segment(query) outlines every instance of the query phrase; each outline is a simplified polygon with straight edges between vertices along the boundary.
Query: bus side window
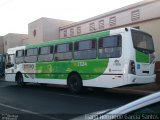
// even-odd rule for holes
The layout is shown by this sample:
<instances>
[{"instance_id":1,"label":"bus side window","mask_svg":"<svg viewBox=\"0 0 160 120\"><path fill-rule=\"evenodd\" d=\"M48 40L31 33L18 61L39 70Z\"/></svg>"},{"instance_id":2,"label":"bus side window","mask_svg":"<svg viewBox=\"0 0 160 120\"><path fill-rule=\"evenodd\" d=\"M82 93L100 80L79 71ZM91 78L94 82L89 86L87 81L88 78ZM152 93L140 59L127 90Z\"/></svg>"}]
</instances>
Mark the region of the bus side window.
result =
<instances>
[{"instance_id":1,"label":"bus side window","mask_svg":"<svg viewBox=\"0 0 160 120\"><path fill-rule=\"evenodd\" d=\"M37 61L38 49L36 48L32 48L30 49L26 49L25 52L25 58L24 59L26 63L33 63Z\"/></svg>"},{"instance_id":2,"label":"bus side window","mask_svg":"<svg viewBox=\"0 0 160 120\"><path fill-rule=\"evenodd\" d=\"M14 55L12 54L7 54L6 57L6 69L10 68L14 66Z\"/></svg>"},{"instance_id":3,"label":"bus side window","mask_svg":"<svg viewBox=\"0 0 160 120\"><path fill-rule=\"evenodd\" d=\"M64 44L60 44L55 46L55 52L54 59L55 61L60 60L60 61L63 60L71 60L72 58L72 51L73 47L72 43L68 43Z\"/></svg>"},{"instance_id":4,"label":"bus side window","mask_svg":"<svg viewBox=\"0 0 160 120\"><path fill-rule=\"evenodd\" d=\"M19 64L24 62L24 50L20 50L16 51L16 59L15 60L16 64Z\"/></svg>"},{"instance_id":5,"label":"bus side window","mask_svg":"<svg viewBox=\"0 0 160 120\"><path fill-rule=\"evenodd\" d=\"M92 59L96 58L97 54L95 53L97 52L96 49L96 43L97 43L96 39L92 39L94 40L88 40L76 42L74 44L74 59L78 60L87 59Z\"/></svg>"},{"instance_id":6,"label":"bus side window","mask_svg":"<svg viewBox=\"0 0 160 120\"><path fill-rule=\"evenodd\" d=\"M38 60L39 62L43 62L52 61L53 59L53 46L47 46L39 48Z\"/></svg>"},{"instance_id":7,"label":"bus side window","mask_svg":"<svg viewBox=\"0 0 160 120\"><path fill-rule=\"evenodd\" d=\"M113 35L115 36L111 36L102 38L99 39L99 49L98 54L99 52L99 58L117 58L121 57L122 51L122 36L120 35Z\"/></svg>"}]
</instances>

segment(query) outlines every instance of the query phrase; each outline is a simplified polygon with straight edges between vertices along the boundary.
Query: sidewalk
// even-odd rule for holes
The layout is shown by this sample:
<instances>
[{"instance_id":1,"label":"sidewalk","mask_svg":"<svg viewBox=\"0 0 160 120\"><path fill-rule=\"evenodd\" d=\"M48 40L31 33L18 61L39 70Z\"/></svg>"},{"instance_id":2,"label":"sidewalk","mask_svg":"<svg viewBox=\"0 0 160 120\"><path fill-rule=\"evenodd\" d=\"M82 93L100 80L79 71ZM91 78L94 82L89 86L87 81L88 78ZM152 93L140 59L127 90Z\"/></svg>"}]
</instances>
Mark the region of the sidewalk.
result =
<instances>
[{"instance_id":1,"label":"sidewalk","mask_svg":"<svg viewBox=\"0 0 160 120\"><path fill-rule=\"evenodd\" d=\"M155 83L151 83L151 84L142 85L138 86L134 86L128 87L130 86L118 88L114 88L108 91L114 92L125 93L130 93L144 95L152 94L152 93L160 91L160 84Z\"/></svg>"}]
</instances>

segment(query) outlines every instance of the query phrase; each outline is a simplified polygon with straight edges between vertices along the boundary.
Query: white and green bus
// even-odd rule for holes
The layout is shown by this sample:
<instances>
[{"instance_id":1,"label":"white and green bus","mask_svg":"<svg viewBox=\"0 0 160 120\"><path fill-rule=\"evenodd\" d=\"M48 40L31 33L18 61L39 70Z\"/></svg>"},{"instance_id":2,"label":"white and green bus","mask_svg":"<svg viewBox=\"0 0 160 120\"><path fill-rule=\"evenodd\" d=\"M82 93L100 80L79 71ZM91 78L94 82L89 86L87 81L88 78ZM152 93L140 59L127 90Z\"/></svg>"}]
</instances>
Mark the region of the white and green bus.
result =
<instances>
[{"instance_id":1,"label":"white and green bus","mask_svg":"<svg viewBox=\"0 0 160 120\"><path fill-rule=\"evenodd\" d=\"M143 84L155 82L155 78L156 76L154 72L155 64L155 51L152 36L142 31L132 28L123 28L100 32L73 37L56 40L40 43L33 44L16 48L13 50L14 48L7 50L12 52L12 54L8 52L8 56L12 56L13 60L13 65L6 68L6 81L15 81L20 87L26 83L42 83L63 85L67 85L70 90L74 92L80 92L83 86L94 87L107 88L111 88L129 85Z\"/></svg>"}]
</instances>

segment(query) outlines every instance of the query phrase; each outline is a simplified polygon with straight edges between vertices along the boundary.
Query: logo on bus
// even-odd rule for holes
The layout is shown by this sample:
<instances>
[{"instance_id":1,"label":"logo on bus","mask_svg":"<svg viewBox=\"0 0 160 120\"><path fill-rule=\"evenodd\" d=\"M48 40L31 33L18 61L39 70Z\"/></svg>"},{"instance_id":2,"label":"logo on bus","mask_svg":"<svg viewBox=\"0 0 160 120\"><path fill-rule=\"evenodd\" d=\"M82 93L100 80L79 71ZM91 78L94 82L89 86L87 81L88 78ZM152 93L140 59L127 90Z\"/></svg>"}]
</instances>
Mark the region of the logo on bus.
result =
<instances>
[{"instance_id":1,"label":"logo on bus","mask_svg":"<svg viewBox=\"0 0 160 120\"><path fill-rule=\"evenodd\" d=\"M78 67L82 67L87 66L87 62L81 61L82 62L78 62Z\"/></svg>"}]
</instances>

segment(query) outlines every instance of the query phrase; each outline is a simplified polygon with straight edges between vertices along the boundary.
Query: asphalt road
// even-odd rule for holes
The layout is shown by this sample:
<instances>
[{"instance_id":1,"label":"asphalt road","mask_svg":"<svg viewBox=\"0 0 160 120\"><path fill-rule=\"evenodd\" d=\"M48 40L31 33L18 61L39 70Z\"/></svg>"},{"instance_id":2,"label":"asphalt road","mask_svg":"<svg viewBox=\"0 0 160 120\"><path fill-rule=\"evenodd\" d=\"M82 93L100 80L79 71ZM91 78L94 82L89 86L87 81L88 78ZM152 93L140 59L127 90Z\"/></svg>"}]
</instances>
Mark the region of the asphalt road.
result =
<instances>
[{"instance_id":1,"label":"asphalt road","mask_svg":"<svg viewBox=\"0 0 160 120\"><path fill-rule=\"evenodd\" d=\"M5 120L8 118L16 120L64 120L72 118L79 115L93 112L106 109L117 107L123 105L141 97L143 96L133 94L121 93L115 93L103 91L101 89L97 89L93 91L86 91L78 95L75 95L69 92L67 88L62 87L44 86L46 87L42 86L36 84L28 85L24 87L18 87L15 83L9 82L0 81L0 120Z\"/></svg>"}]
</instances>

